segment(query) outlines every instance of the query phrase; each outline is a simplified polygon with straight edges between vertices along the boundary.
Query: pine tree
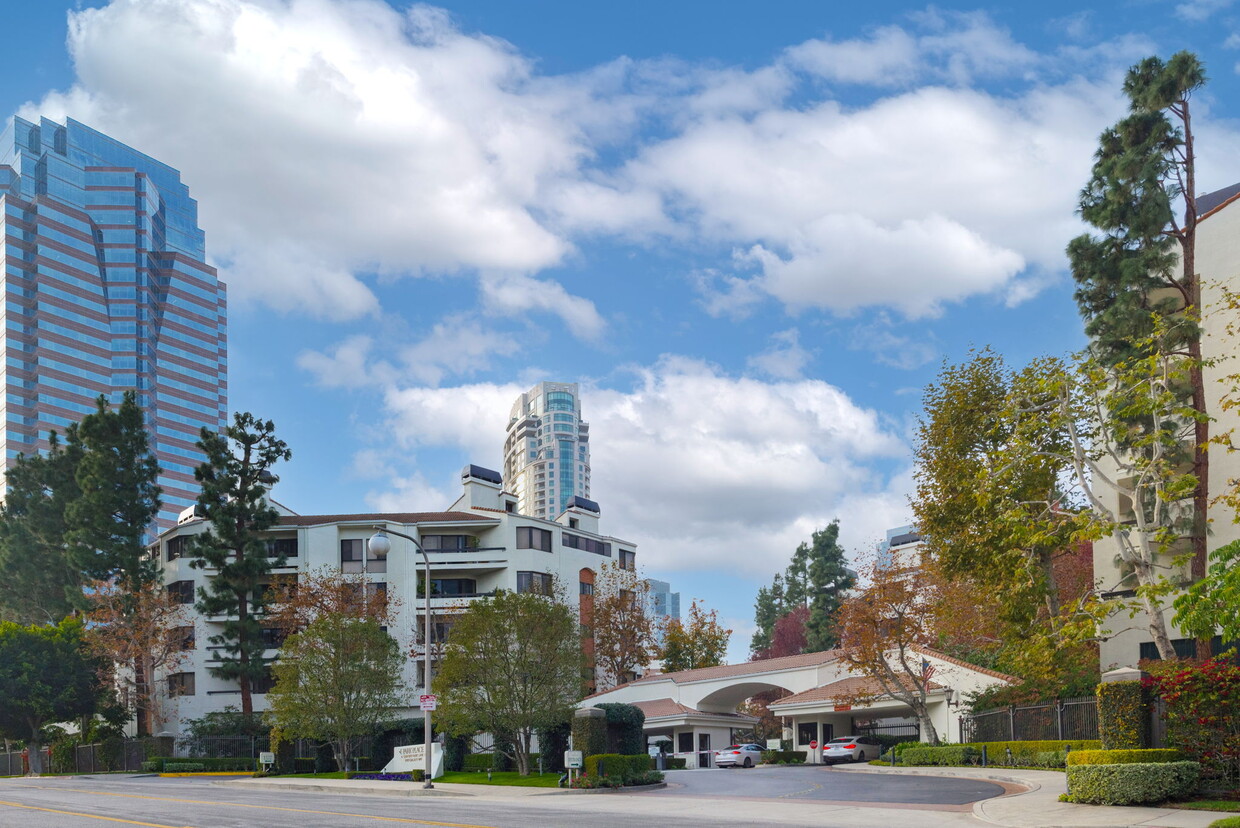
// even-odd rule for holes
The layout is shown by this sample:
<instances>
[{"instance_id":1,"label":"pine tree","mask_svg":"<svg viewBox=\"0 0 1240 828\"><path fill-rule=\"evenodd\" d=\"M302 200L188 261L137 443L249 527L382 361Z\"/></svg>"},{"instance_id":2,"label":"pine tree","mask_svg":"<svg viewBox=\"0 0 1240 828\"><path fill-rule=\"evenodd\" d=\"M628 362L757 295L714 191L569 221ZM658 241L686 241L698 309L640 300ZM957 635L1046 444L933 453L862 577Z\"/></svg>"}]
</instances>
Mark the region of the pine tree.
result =
<instances>
[{"instance_id":1,"label":"pine tree","mask_svg":"<svg viewBox=\"0 0 1240 828\"><path fill-rule=\"evenodd\" d=\"M789 610L797 606L808 605L809 595L809 546L803 542L796 549L784 576L785 608Z\"/></svg>"},{"instance_id":2,"label":"pine tree","mask_svg":"<svg viewBox=\"0 0 1240 828\"><path fill-rule=\"evenodd\" d=\"M839 521L833 521L828 527L813 534L808 557L808 566L810 611L806 626L806 647L808 652L832 649L837 645L836 618L839 612L843 594L855 584L855 578L846 565L845 552L838 542L839 532Z\"/></svg>"},{"instance_id":3,"label":"pine tree","mask_svg":"<svg viewBox=\"0 0 1240 828\"><path fill-rule=\"evenodd\" d=\"M0 512L0 619L26 624L56 623L82 604L82 576L69 555L65 540L68 529L66 510L82 494L74 474L83 450L76 436L76 424L67 429L68 441L63 443L54 431L49 437L49 450L44 454L19 455L5 474L7 490Z\"/></svg>"},{"instance_id":4,"label":"pine tree","mask_svg":"<svg viewBox=\"0 0 1240 828\"><path fill-rule=\"evenodd\" d=\"M777 611L771 591L768 587L763 586L759 588L755 602L755 618L756 630L751 639L750 650L752 654L768 649L771 645L771 636L774 624L778 617Z\"/></svg>"},{"instance_id":5,"label":"pine tree","mask_svg":"<svg viewBox=\"0 0 1240 828\"><path fill-rule=\"evenodd\" d=\"M1195 186L1195 154L1189 98L1207 82L1202 64L1194 54L1180 51L1165 62L1154 56L1130 68L1122 88L1130 103L1130 114L1102 133L1091 179L1080 196L1080 214L1102 234L1080 236L1069 243L1068 252L1077 289L1076 296L1096 356L1105 363L1113 364L1143 355L1133 343L1163 342L1168 351L1186 358L1192 409L1201 412L1208 410L1201 368L1201 285L1195 262L1195 238L1198 219ZM1209 429L1207 417L1197 418L1191 462L1197 484L1193 496L1194 525L1189 531L1193 552L1193 578L1205 575ZM1164 326L1159 338L1152 336L1160 319ZM1183 219L1175 215L1176 204L1183 203Z\"/></svg>"},{"instance_id":6,"label":"pine tree","mask_svg":"<svg viewBox=\"0 0 1240 828\"><path fill-rule=\"evenodd\" d=\"M66 516L71 529L65 535L74 560L87 579L104 580L115 578L129 591L136 592L159 577L158 561L146 554L146 538L159 512L161 491L156 482L160 471L157 460L151 451L143 414L134 391L126 391L120 406L115 411L109 408L104 396L97 398L97 411L84 417L70 439L80 441L82 451L74 473L80 493L67 507Z\"/></svg>"},{"instance_id":7,"label":"pine tree","mask_svg":"<svg viewBox=\"0 0 1240 828\"><path fill-rule=\"evenodd\" d=\"M203 428L198 445L207 458L194 473L202 488L197 503L210 527L195 537L189 548L193 567L216 570L207 587L200 588L196 608L205 616L226 615L221 634L210 637L211 642L219 646L220 666L210 668L215 676L239 681L243 716L252 716L252 683L267 674L260 618L268 602L266 591L272 569L284 564L283 558L269 558L263 532L277 524L280 513L266 500L272 465L292 458L287 445L276 437L273 421L261 421L248 412L234 414L234 422L222 435Z\"/></svg>"}]
</instances>

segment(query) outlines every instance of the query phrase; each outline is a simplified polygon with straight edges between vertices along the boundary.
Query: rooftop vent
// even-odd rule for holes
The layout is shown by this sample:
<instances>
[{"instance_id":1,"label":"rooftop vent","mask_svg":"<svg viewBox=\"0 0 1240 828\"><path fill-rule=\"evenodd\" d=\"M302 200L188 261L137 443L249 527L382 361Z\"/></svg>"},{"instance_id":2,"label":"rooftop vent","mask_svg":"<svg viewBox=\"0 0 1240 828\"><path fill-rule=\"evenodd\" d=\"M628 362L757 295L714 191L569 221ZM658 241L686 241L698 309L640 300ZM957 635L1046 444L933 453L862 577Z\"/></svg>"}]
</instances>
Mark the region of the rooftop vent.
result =
<instances>
[{"instance_id":1,"label":"rooftop vent","mask_svg":"<svg viewBox=\"0 0 1240 828\"><path fill-rule=\"evenodd\" d=\"M472 477L480 480L498 485L502 485L503 480L500 472L472 464L464 466L461 475L462 480L466 480Z\"/></svg>"},{"instance_id":2,"label":"rooftop vent","mask_svg":"<svg viewBox=\"0 0 1240 828\"><path fill-rule=\"evenodd\" d=\"M580 496L574 496L567 502L567 508L579 508L596 513L600 513L600 507L596 502Z\"/></svg>"}]
</instances>

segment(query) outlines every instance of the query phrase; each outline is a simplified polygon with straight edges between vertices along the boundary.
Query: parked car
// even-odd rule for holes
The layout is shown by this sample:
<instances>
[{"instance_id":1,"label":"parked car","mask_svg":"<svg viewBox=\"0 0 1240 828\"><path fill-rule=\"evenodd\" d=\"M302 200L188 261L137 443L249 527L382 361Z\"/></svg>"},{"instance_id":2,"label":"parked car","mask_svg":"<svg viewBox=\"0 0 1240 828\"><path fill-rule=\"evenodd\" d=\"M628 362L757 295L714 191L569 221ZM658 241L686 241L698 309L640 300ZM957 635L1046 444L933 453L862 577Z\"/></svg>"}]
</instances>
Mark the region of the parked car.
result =
<instances>
[{"instance_id":1,"label":"parked car","mask_svg":"<svg viewBox=\"0 0 1240 828\"><path fill-rule=\"evenodd\" d=\"M715 766L720 767L739 767L750 768L760 763L763 748L755 744L740 744L730 746L715 753Z\"/></svg>"},{"instance_id":2,"label":"parked car","mask_svg":"<svg viewBox=\"0 0 1240 828\"><path fill-rule=\"evenodd\" d=\"M823 745L822 758L823 763L831 763L843 761L854 762L877 759L882 751L880 742L873 737L859 736L850 736L833 739Z\"/></svg>"}]
</instances>

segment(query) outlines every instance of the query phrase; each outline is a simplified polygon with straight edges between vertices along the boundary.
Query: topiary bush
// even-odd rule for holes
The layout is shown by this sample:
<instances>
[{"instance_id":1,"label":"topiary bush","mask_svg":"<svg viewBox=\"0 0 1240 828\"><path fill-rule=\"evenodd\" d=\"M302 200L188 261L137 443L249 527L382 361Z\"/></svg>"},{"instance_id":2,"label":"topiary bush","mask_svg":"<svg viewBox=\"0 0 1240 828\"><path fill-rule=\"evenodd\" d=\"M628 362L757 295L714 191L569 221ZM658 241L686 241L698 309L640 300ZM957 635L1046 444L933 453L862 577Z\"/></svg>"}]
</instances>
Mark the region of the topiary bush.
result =
<instances>
[{"instance_id":1,"label":"topiary bush","mask_svg":"<svg viewBox=\"0 0 1240 828\"><path fill-rule=\"evenodd\" d=\"M623 703L602 703L594 706L606 712L606 752L630 755L646 752L646 738L644 732L645 714L635 705Z\"/></svg>"},{"instance_id":2,"label":"topiary bush","mask_svg":"<svg viewBox=\"0 0 1240 828\"><path fill-rule=\"evenodd\" d=\"M1068 801L1087 804L1106 805L1128 805L1161 802L1170 799L1186 798L1195 792L1200 778L1200 766L1198 762L1184 761L1164 763L1140 763L1093 765L1070 765L1067 770Z\"/></svg>"},{"instance_id":3,"label":"topiary bush","mask_svg":"<svg viewBox=\"0 0 1240 828\"><path fill-rule=\"evenodd\" d=\"M571 731L571 722L567 721L555 727L539 730L537 735L541 754L544 759L544 768L549 771L564 772L564 753L568 748L569 738Z\"/></svg>"},{"instance_id":4,"label":"topiary bush","mask_svg":"<svg viewBox=\"0 0 1240 828\"><path fill-rule=\"evenodd\" d=\"M1133 681L1099 683L1097 690L1097 706L1100 732L1103 748L1110 750L1125 749L1141 749L1146 747L1149 741L1148 726L1148 710L1141 682Z\"/></svg>"},{"instance_id":5,"label":"topiary bush","mask_svg":"<svg viewBox=\"0 0 1240 828\"><path fill-rule=\"evenodd\" d=\"M916 747L906 749L899 754L899 760L902 764L911 765L923 765L946 766L972 764L980 760L981 751L970 745L948 745L931 747Z\"/></svg>"},{"instance_id":6,"label":"topiary bush","mask_svg":"<svg viewBox=\"0 0 1240 828\"><path fill-rule=\"evenodd\" d=\"M1128 749L1126 750L1084 750L1071 752L1068 758L1068 765L1095 765L1157 763L1183 761L1189 758L1179 749Z\"/></svg>"},{"instance_id":7,"label":"topiary bush","mask_svg":"<svg viewBox=\"0 0 1240 828\"><path fill-rule=\"evenodd\" d=\"M646 754L601 754L585 757L583 770L586 776L597 777L611 777L626 780L646 773L651 770L651 757Z\"/></svg>"},{"instance_id":8,"label":"topiary bush","mask_svg":"<svg viewBox=\"0 0 1240 828\"><path fill-rule=\"evenodd\" d=\"M607 726L605 716L590 716L574 715L571 726L572 738L572 743L576 749L581 751L584 756L606 753L606 734Z\"/></svg>"}]
</instances>

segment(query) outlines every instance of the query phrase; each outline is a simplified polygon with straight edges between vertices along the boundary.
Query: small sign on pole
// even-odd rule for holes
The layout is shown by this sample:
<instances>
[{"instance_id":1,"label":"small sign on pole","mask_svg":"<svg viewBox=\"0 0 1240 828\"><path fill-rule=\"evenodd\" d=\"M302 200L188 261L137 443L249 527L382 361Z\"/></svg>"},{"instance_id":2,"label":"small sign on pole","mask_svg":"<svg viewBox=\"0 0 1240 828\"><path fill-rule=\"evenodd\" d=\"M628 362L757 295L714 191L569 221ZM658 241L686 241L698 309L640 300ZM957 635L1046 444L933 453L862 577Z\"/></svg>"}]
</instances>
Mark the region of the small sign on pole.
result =
<instances>
[{"instance_id":1,"label":"small sign on pole","mask_svg":"<svg viewBox=\"0 0 1240 828\"><path fill-rule=\"evenodd\" d=\"M275 762L275 752L259 752L259 763L265 765L273 765Z\"/></svg>"},{"instance_id":2,"label":"small sign on pole","mask_svg":"<svg viewBox=\"0 0 1240 828\"><path fill-rule=\"evenodd\" d=\"M566 769L581 769L583 766L583 756L582 751L574 750L567 750L564 755L565 765Z\"/></svg>"},{"instance_id":3,"label":"small sign on pole","mask_svg":"<svg viewBox=\"0 0 1240 828\"><path fill-rule=\"evenodd\" d=\"M810 749L815 751L818 747L818 743L816 740L812 740L809 744Z\"/></svg>"},{"instance_id":4,"label":"small sign on pole","mask_svg":"<svg viewBox=\"0 0 1240 828\"><path fill-rule=\"evenodd\" d=\"M420 704L420 709L424 711L435 711L437 708L437 696L433 694L423 694L419 696Z\"/></svg>"}]
</instances>

